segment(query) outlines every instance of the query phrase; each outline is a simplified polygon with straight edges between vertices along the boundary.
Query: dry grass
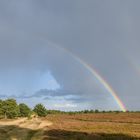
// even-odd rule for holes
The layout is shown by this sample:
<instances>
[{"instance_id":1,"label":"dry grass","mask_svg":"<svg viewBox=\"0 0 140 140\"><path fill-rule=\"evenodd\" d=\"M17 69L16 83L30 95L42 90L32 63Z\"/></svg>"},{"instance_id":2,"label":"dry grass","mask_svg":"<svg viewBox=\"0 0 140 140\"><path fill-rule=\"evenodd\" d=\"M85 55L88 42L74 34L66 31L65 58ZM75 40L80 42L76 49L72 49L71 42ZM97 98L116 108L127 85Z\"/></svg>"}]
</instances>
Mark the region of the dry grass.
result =
<instances>
[{"instance_id":1,"label":"dry grass","mask_svg":"<svg viewBox=\"0 0 140 140\"><path fill-rule=\"evenodd\" d=\"M124 135L137 138L140 138L140 113L117 113L119 114L113 113L100 113L98 114L89 114L65 115L50 115L46 118L51 121L52 121L54 125L51 126L51 129L58 130L72 131L79 132L86 132L87 134L98 135L98 136L101 135Z\"/></svg>"},{"instance_id":2,"label":"dry grass","mask_svg":"<svg viewBox=\"0 0 140 140\"><path fill-rule=\"evenodd\" d=\"M45 118L39 119L41 118L29 120L25 119L11 120L1 120L0 123L0 140L42 140L40 139L47 140L109 140L127 140L140 139L140 113L117 113L119 114L113 113L101 113L97 114L88 114L66 115L49 115Z\"/></svg>"}]
</instances>

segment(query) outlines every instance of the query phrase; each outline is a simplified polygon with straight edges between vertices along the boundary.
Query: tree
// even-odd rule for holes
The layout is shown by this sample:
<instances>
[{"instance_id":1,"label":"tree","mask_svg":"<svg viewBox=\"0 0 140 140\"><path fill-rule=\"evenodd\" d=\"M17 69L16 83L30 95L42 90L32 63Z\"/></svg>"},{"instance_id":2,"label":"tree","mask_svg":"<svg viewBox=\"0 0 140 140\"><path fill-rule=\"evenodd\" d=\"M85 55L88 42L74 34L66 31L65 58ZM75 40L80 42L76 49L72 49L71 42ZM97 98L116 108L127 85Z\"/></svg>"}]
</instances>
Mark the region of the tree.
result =
<instances>
[{"instance_id":1,"label":"tree","mask_svg":"<svg viewBox=\"0 0 140 140\"><path fill-rule=\"evenodd\" d=\"M95 113L99 113L99 110L97 109L96 108Z\"/></svg>"},{"instance_id":2,"label":"tree","mask_svg":"<svg viewBox=\"0 0 140 140\"><path fill-rule=\"evenodd\" d=\"M89 113L89 110L84 110L85 115L86 114Z\"/></svg>"},{"instance_id":3,"label":"tree","mask_svg":"<svg viewBox=\"0 0 140 140\"><path fill-rule=\"evenodd\" d=\"M14 118L19 116L19 108L16 102L16 100L12 99L8 99L2 102L2 110L5 118Z\"/></svg>"},{"instance_id":4,"label":"tree","mask_svg":"<svg viewBox=\"0 0 140 140\"><path fill-rule=\"evenodd\" d=\"M37 104L34 108L33 110L36 114L37 112L37 115L41 117L45 117L47 115L47 111L45 107L41 104Z\"/></svg>"},{"instance_id":5,"label":"tree","mask_svg":"<svg viewBox=\"0 0 140 140\"><path fill-rule=\"evenodd\" d=\"M3 106L3 102L0 98L0 117L1 119L4 115L2 107Z\"/></svg>"},{"instance_id":6,"label":"tree","mask_svg":"<svg viewBox=\"0 0 140 140\"><path fill-rule=\"evenodd\" d=\"M20 116L22 117L30 117L31 113L31 110L26 104L22 103L20 104L19 105Z\"/></svg>"}]
</instances>

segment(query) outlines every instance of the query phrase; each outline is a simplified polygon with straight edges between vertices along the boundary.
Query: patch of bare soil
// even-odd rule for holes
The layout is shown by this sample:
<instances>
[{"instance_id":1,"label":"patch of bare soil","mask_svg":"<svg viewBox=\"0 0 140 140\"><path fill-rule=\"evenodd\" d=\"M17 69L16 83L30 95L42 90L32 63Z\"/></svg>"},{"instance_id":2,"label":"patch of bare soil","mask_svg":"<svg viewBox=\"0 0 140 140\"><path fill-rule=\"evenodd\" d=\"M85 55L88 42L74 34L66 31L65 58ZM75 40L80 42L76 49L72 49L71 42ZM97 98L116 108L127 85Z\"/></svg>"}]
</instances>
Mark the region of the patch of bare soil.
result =
<instances>
[{"instance_id":1,"label":"patch of bare soil","mask_svg":"<svg viewBox=\"0 0 140 140\"><path fill-rule=\"evenodd\" d=\"M43 139L43 132L48 129L46 128L49 126L53 124L51 122L46 120L47 119L37 118L30 119L24 118L18 118L20 119L10 120L1 120L0 123L0 140L39 140Z\"/></svg>"}]
</instances>

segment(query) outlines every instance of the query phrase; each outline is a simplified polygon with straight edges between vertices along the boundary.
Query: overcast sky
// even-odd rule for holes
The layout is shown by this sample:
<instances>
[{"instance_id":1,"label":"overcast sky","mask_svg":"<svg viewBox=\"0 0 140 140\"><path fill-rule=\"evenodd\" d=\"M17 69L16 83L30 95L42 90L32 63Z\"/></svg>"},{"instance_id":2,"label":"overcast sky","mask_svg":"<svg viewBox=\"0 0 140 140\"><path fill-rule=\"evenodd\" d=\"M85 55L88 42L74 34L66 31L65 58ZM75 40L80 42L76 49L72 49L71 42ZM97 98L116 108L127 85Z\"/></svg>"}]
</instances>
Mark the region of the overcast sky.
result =
<instances>
[{"instance_id":1,"label":"overcast sky","mask_svg":"<svg viewBox=\"0 0 140 140\"><path fill-rule=\"evenodd\" d=\"M2 99L9 98L16 98L18 102L24 102L32 107L36 104L42 102L48 109L74 110L89 109L99 109L103 110L120 109L116 102L109 93L97 79L90 72L71 55L71 53L80 58L85 62L96 69L114 90L125 105L128 110L140 110L140 26L140 0L105 0L107 1L99 0L25 0L1 0L0 3L0 96Z\"/></svg>"}]
</instances>

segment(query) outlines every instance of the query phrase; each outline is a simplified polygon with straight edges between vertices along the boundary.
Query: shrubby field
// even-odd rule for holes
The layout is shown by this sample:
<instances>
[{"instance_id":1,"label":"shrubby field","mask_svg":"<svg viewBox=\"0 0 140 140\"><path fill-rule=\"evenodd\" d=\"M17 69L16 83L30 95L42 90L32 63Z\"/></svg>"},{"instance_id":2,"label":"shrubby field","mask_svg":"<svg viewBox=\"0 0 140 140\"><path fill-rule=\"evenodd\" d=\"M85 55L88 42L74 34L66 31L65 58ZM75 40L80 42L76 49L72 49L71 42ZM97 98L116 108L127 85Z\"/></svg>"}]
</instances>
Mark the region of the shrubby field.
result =
<instances>
[{"instance_id":1,"label":"shrubby field","mask_svg":"<svg viewBox=\"0 0 140 140\"><path fill-rule=\"evenodd\" d=\"M45 117L25 118L8 119L4 119L0 120L0 140L127 140L140 139L140 113L116 113L111 112L113 113L89 113L83 114L85 113L77 114L49 114Z\"/></svg>"}]
</instances>

